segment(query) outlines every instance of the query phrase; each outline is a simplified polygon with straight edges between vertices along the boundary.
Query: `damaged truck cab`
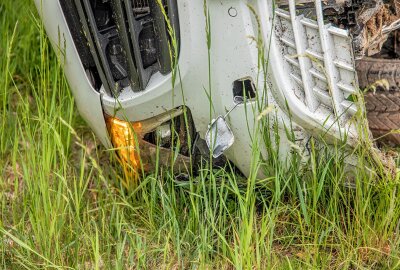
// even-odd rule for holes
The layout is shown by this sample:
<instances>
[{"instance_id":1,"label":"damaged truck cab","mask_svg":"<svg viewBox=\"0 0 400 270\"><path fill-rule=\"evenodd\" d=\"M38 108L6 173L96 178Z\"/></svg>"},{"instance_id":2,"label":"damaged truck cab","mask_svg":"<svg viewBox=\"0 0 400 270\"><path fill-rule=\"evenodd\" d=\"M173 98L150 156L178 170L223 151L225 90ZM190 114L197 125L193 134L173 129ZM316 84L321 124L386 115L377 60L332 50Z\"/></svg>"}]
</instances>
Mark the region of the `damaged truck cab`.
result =
<instances>
[{"instance_id":1,"label":"damaged truck cab","mask_svg":"<svg viewBox=\"0 0 400 270\"><path fill-rule=\"evenodd\" d=\"M105 146L119 148L119 157L134 167L150 171L157 165L172 166L178 170L186 169L200 158L214 156L215 160L228 159L246 175L250 174L255 132L260 128L259 119L272 112L275 120L261 132L272 132L275 125L280 138L280 152L283 160L290 152L292 138L287 137L286 127L292 126L296 136L294 142L303 147L310 136L324 134L332 140L342 140L345 136L349 145L354 145L359 138L356 125L358 111L365 112L364 103L357 102L362 90L373 85L376 93L366 95L368 115L374 115L372 132L379 135L400 125L397 121L388 126L388 109L375 104L395 93L400 82L397 70L397 30L400 26L399 1L321 0L309 1L231 0L227 1L159 0L44 0L35 0L49 37L55 48L62 46L66 56L64 66L66 76L80 112ZM376 66L383 61L394 61L391 68L377 71ZM390 118L400 112L400 102L391 107ZM266 156L265 146L260 146L259 152ZM376 80L389 82L377 84Z\"/></svg>"}]
</instances>

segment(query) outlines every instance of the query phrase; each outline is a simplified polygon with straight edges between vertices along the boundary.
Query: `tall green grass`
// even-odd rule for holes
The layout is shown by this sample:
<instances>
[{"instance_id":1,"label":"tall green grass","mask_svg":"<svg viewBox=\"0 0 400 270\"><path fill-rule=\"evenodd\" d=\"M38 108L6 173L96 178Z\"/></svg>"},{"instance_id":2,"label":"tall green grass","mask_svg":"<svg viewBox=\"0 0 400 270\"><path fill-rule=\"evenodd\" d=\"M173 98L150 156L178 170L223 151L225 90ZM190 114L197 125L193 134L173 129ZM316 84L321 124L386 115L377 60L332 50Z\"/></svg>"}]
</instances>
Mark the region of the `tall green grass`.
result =
<instances>
[{"instance_id":1,"label":"tall green grass","mask_svg":"<svg viewBox=\"0 0 400 270\"><path fill-rule=\"evenodd\" d=\"M163 169L156 175L147 175L135 189L128 190L123 187L121 170L110 154L102 148L75 112L74 102L62 72L60 57L51 50L32 3L27 0L16 1L7 0L0 2L0 102L1 106L0 153L1 172L0 177L0 269L396 269L400 268L399 239L400 204L398 179L382 178L368 158L371 152L363 144L356 150L358 155L357 168L350 173L344 163L349 153L344 145L328 146L321 140L312 139L309 144L310 158L303 167L301 154L293 147L293 157L286 162L280 160L276 144L280 140L268 132L258 135L268 146L268 160L262 160L255 146L252 173L248 179L232 173L229 167L224 170L213 170L206 166L186 182L178 181L169 170ZM258 122L260 130L272 130L276 134L273 114ZM260 71L266 72L267 56L260 55ZM258 179L256 173L259 166L265 171L266 179ZM268 45L259 40L260 53ZM260 104L258 109L262 110L269 104ZM292 136L290 126L287 135Z\"/></svg>"}]
</instances>

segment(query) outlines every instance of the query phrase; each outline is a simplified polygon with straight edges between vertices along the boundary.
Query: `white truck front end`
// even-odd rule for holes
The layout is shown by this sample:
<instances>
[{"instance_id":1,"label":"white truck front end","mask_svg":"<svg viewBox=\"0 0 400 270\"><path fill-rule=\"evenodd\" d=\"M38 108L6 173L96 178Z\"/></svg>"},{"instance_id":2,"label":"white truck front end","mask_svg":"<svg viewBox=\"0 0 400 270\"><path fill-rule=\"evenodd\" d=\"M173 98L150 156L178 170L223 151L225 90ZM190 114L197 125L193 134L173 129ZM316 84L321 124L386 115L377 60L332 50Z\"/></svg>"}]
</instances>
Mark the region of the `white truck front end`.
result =
<instances>
[{"instance_id":1,"label":"white truck front end","mask_svg":"<svg viewBox=\"0 0 400 270\"><path fill-rule=\"evenodd\" d=\"M213 120L233 109L224 119L234 139L223 149L224 156L232 162L246 175L250 174L256 133L260 126L267 132L275 132L273 125L277 124L280 140L279 147L282 160L288 156L294 143L304 148L310 136L325 136L329 141L346 140L349 145L355 145L360 136L357 131L357 116L365 112L364 103L356 102L361 96L358 83L352 31L329 21L326 12L326 1L303 1L308 7L305 12L304 4L293 0L277 2L266 0L195 1L191 0L165 1L106 1L72 0L68 1L36 0L37 6L43 19L46 30L54 46L65 51L65 73L75 97L79 111L106 147L123 147L134 142L145 147L132 146L131 151L142 150L140 154L119 153L126 159L141 159L140 155L145 155L146 163L155 162L160 148L164 159L171 157L184 168L191 161L190 156L196 151L204 153L206 134ZM178 128L179 149L174 148L173 128ZM271 115L270 127L258 124L266 115ZM288 138L286 127L292 127L297 138ZM259 152L267 159L265 146L261 142ZM139 139L116 138L135 134ZM185 120L178 120L183 114Z\"/></svg>"}]
</instances>

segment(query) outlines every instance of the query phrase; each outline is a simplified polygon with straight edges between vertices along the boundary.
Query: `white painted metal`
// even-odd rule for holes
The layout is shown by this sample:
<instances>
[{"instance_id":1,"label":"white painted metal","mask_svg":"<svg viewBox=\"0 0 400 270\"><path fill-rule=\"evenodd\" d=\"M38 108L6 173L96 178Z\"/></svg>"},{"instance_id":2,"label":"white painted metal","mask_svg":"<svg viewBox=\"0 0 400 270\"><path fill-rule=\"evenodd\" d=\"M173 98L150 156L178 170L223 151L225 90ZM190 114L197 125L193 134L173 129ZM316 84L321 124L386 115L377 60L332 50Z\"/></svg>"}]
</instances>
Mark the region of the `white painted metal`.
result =
<instances>
[{"instance_id":1,"label":"white painted metal","mask_svg":"<svg viewBox=\"0 0 400 270\"><path fill-rule=\"evenodd\" d=\"M279 71L273 70L274 75L278 72L286 74L291 79L277 86L282 95L276 95L277 99L285 99L284 101L294 105L291 109L298 107L299 113L295 113L298 122L304 122L303 126L310 130L326 130L335 125L335 128L329 131L335 137L341 137L342 130L349 131L352 137L356 138L355 128L351 126L351 118L356 114L358 107L348 99L350 95L357 93L358 89L357 76L354 66L355 62L352 49L352 42L349 32L325 23L323 15L321 0L314 0L315 6L315 18L307 18L303 15L296 14L296 1L288 0L289 7L287 11L277 8L274 12L271 3L267 8L267 17L272 18L276 25L275 30L272 37L268 37L279 41L274 44L277 48L271 48L270 55L276 62L280 62L278 58L284 59L283 68ZM305 97L304 99L297 94L299 85L303 86ZM316 126L314 122L321 124ZM297 69L301 71L296 73Z\"/></svg>"},{"instance_id":2,"label":"white painted metal","mask_svg":"<svg viewBox=\"0 0 400 270\"><path fill-rule=\"evenodd\" d=\"M306 102L310 110L315 111L319 105L312 92L312 79L311 75L309 71L312 65L306 55L307 41L307 37L304 33L304 27L301 22L301 19L305 16L296 16L296 5L295 0L289 0L290 18L292 23L294 39L296 46L297 55L295 56L298 60L301 73L303 89L305 93ZM298 84L300 78L292 74L291 74L295 79Z\"/></svg>"}]
</instances>

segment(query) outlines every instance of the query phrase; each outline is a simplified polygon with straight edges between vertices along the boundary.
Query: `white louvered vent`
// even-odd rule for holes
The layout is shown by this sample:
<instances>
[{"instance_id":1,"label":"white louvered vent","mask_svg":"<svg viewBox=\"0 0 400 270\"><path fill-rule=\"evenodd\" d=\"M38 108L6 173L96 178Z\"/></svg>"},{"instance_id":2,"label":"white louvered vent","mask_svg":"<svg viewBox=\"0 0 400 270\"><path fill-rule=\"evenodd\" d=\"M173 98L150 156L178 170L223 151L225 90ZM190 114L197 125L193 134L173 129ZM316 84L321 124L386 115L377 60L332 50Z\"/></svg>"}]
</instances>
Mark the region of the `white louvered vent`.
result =
<instances>
[{"instance_id":1,"label":"white louvered vent","mask_svg":"<svg viewBox=\"0 0 400 270\"><path fill-rule=\"evenodd\" d=\"M321 0L315 0L315 11L314 18L309 18L299 13L294 0L289 0L287 9L275 9L275 30L278 43L285 60L284 68L288 73L292 84L292 89L286 89L286 95L295 95L306 107L310 112L327 115L334 115L341 125L345 125L348 121L357 111L355 104L349 100L349 96L357 92L357 77L352 48L352 42L348 31L325 23L322 10Z\"/></svg>"}]
</instances>

